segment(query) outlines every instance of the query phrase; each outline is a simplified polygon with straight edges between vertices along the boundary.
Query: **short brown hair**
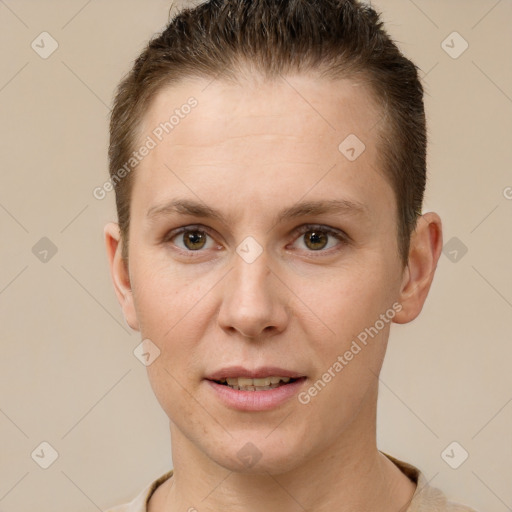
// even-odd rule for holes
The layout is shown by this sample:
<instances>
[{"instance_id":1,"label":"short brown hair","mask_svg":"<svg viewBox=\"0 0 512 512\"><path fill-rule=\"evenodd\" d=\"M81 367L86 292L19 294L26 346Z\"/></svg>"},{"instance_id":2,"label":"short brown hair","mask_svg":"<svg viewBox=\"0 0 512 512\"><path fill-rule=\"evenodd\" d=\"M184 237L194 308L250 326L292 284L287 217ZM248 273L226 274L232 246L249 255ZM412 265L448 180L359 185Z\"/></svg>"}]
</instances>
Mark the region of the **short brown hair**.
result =
<instances>
[{"instance_id":1,"label":"short brown hair","mask_svg":"<svg viewBox=\"0 0 512 512\"><path fill-rule=\"evenodd\" d=\"M397 235L399 255L405 267L408 260L410 237L421 211L426 179L426 126L423 99L423 88L415 65L403 55L383 28L379 15L371 6L352 0L210 0L195 7L182 10L169 23L163 32L151 39L117 89L110 121L109 171L111 181L130 158L138 139L143 117L155 95L164 87L189 77L236 79L245 62L265 77L274 78L289 72L318 71L321 76L332 78L357 78L366 81L376 100L382 107L382 122L378 131L382 170L394 190L398 215ZM132 172L115 182L116 204L123 245L123 259L128 259L128 237L130 221L130 200L133 181Z\"/></svg>"}]
</instances>

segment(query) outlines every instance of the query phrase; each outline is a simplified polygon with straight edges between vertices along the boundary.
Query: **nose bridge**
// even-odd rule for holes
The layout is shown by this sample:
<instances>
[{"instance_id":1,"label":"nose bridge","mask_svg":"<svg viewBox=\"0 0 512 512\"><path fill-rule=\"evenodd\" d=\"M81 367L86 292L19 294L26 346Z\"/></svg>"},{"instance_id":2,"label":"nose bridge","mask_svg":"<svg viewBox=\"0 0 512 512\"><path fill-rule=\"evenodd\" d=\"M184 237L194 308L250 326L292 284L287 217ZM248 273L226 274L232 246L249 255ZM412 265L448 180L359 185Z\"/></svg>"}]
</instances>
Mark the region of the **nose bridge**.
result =
<instances>
[{"instance_id":1,"label":"nose bridge","mask_svg":"<svg viewBox=\"0 0 512 512\"><path fill-rule=\"evenodd\" d=\"M263 235L258 236L258 240L253 236L247 234L236 247L236 254L233 255L233 263L234 267L231 278L236 293L241 293L243 298L247 294L243 292L249 292L254 295L266 295L266 290L271 273L269 266L271 264L269 252L262 239Z\"/></svg>"},{"instance_id":2,"label":"nose bridge","mask_svg":"<svg viewBox=\"0 0 512 512\"><path fill-rule=\"evenodd\" d=\"M262 315L266 304L272 300L271 282L270 284L271 275L268 258L265 250L253 260L251 253L254 249L250 247L247 253L240 252L245 249L241 243L234 261L234 270L232 273L230 285L231 291L231 295L240 310L244 309L253 310L253 315ZM251 258L246 257L251 254ZM247 310L246 314L251 312Z\"/></svg>"},{"instance_id":3,"label":"nose bridge","mask_svg":"<svg viewBox=\"0 0 512 512\"><path fill-rule=\"evenodd\" d=\"M286 320L286 313L282 303L281 293L276 285L275 278L269 266L270 262L266 251L262 247L256 255L257 248L252 240L246 240L240 244L233 259L233 269L229 274L223 291L222 302L219 315L219 323L224 329L237 330L243 335L249 337L257 337L264 330L272 327L278 330L282 329Z\"/></svg>"}]
</instances>

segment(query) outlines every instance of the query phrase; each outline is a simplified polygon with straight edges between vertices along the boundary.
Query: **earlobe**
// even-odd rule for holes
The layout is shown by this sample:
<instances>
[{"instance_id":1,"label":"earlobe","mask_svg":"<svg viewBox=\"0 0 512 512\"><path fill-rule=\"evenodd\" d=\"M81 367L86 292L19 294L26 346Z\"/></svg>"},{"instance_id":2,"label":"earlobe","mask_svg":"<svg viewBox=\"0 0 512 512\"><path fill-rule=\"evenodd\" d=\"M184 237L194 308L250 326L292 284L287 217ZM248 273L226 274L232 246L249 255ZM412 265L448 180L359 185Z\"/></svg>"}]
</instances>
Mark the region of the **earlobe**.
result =
<instances>
[{"instance_id":1,"label":"earlobe","mask_svg":"<svg viewBox=\"0 0 512 512\"><path fill-rule=\"evenodd\" d=\"M407 323L413 320L420 314L432 283L437 265L442 249L442 225L440 217L435 212L428 212L420 217L417 222L416 228L411 237L408 263L404 271L399 300L403 308L395 317L393 321L397 323Z\"/></svg>"},{"instance_id":2,"label":"earlobe","mask_svg":"<svg viewBox=\"0 0 512 512\"><path fill-rule=\"evenodd\" d=\"M134 305L133 296L127 263L122 258L122 241L118 223L111 222L106 225L104 229L104 236L111 277L116 295L123 311L124 316L127 323L131 328L138 331L139 327L136 313Z\"/></svg>"}]
</instances>

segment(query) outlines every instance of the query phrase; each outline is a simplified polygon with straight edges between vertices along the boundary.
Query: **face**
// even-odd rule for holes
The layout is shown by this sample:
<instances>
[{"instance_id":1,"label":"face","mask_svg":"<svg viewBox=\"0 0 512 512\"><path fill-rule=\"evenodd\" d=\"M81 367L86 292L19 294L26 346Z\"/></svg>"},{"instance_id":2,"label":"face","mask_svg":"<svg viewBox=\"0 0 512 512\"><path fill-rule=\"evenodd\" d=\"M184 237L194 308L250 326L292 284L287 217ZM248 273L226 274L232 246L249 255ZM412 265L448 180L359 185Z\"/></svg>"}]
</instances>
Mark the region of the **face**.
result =
<instances>
[{"instance_id":1,"label":"face","mask_svg":"<svg viewBox=\"0 0 512 512\"><path fill-rule=\"evenodd\" d=\"M129 263L123 307L128 323L159 348L160 354L147 368L151 385L175 432L217 464L235 471L251 471L244 453L260 459L253 471L286 471L346 440L363 439L371 430L378 379L392 319L398 315L405 274L398 255L396 205L393 190L381 171L377 143L379 113L366 88L348 80L331 81L304 75L262 83L229 84L219 81L188 80L158 93L144 119L143 142L149 135L156 143L134 171L129 244ZM271 390L236 391L212 380L240 376L293 376L297 379ZM178 108L179 112L167 134L161 127ZM192 96L197 102L193 108L182 108Z\"/></svg>"}]
</instances>

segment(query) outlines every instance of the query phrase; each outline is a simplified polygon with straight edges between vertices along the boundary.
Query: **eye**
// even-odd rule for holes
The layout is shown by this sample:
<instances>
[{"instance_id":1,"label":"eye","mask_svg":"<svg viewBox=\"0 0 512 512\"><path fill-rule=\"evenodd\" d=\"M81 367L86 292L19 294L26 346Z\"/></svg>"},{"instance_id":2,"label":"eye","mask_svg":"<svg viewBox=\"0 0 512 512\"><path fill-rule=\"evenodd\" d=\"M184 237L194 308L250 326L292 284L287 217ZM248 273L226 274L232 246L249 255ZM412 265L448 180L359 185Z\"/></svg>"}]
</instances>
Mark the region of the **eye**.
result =
<instances>
[{"instance_id":1,"label":"eye","mask_svg":"<svg viewBox=\"0 0 512 512\"><path fill-rule=\"evenodd\" d=\"M210 249L214 243L208 232L198 226L188 226L172 232L165 237L165 242L171 242L184 252L199 252L203 249ZM208 246L208 241L211 244Z\"/></svg>"},{"instance_id":2,"label":"eye","mask_svg":"<svg viewBox=\"0 0 512 512\"><path fill-rule=\"evenodd\" d=\"M297 228L294 233L294 240L297 239L295 243L302 242L302 247L298 247L310 252L331 252L332 247L347 245L349 242L349 238L345 233L326 226L309 224ZM199 253L216 247L220 248L206 229L200 225L195 226L193 225L176 229L168 233L163 240L164 243L171 243L177 247L181 252L191 256L194 253ZM335 240L341 243L335 244Z\"/></svg>"},{"instance_id":3,"label":"eye","mask_svg":"<svg viewBox=\"0 0 512 512\"><path fill-rule=\"evenodd\" d=\"M296 232L296 236L300 237L298 241L302 242L308 252L325 252L337 244L329 243L334 239L342 243L337 245L344 245L348 243L348 237L343 232L321 225L303 225Z\"/></svg>"}]
</instances>

